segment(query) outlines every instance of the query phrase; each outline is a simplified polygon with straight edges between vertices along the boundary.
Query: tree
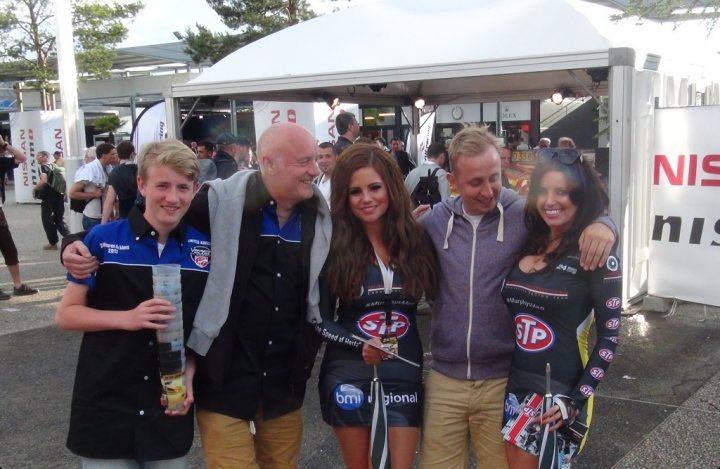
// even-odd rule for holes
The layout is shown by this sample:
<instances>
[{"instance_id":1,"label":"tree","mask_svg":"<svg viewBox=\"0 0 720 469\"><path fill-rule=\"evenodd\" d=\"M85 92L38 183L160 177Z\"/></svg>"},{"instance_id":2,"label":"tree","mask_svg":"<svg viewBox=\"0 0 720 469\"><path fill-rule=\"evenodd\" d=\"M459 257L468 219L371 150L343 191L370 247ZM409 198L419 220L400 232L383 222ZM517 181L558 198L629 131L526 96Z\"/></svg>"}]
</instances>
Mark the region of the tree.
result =
<instances>
[{"instance_id":1,"label":"tree","mask_svg":"<svg viewBox=\"0 0 720 469\"><path fill-rule=\"evenodd\" d=\"M96 134L108 132L109 134L109 141L114 143L114 137L113 132L119 128L127 122L120 120L119 116L115 114L109 114L111 115L102 116L95 119L92 124Z\"/></svg>"},{"instance_id":2,"label":"tree","mask_svg":"<svg viewBox=\"0 0 720 469\"><path fill-rule=\"evenodd\" d=\"M215 63L233 51L260 38L316 16L315 12L309 7L307 0L278 0L274 1L260 0L206 0L209 5L217 12L226 26L239 32L237 34L213 33L206 27L196 24L197 32L186 29L183 39L188 46L183 50L190 55L197 64L206 59Z\"/></svg>"},{"instance_id":3,"label":"tree","mask_svg":"<svg viewBox=\"0 0 720 469\"><path fill-rule=\"evenodd\" d=\"M617 20L633 17L637 17L641 19L649 19L658 20L662 22L667 21L675 22L676 26L679 22L689 20L705 20L709 31L715 28L720 17L720 0L703 1L697 0L630 0L627 6L620 15L612 15L612 19Z\"/></svg>"},{"instance_id":4,"label":"tree","mask_svg":"<svg viewBox=\"0 0 720 469\"><path fill-rule=\"evenodd\" d=\"M50 82L57 78L54 6L51 0L0 0L0 54L4 55L4 60L0 65L0 74L11 74L36 81L37 88L40 92L44 110L49 107L48 94L51 89ZM113 47L127 37L127 29L123 24L123 20L133 18L143 7L143 3L127 0L105 1L75 0L73 12L73 22L77 65L79 72L98 77L107 77L116 53Z\"/></svg>"}]
</instances>

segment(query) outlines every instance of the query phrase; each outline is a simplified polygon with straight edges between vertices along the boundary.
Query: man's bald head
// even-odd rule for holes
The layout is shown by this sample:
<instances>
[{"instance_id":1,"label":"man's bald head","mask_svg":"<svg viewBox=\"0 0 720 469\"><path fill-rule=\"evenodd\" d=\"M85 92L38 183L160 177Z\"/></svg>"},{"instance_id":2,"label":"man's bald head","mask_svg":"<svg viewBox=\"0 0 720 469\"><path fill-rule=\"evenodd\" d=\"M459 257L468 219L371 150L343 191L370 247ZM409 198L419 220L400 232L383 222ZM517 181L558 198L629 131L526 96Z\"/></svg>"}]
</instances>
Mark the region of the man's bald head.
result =
<instances>
[{"instance_id":1,"label":"man's bald head","mask_svg":"<svg viewBox=\"0 0 720 469\"><path fill-rule=\"evenodd\" d=\"M263 182L271 196L280 204L291 207L302 201L313 197L312 181L319 173L315 160L318 153L317 141L309 131L299 125L291 123L281 123L272 125L262 133L258 141L258 155Z\"/></svg>"}]
</instances>

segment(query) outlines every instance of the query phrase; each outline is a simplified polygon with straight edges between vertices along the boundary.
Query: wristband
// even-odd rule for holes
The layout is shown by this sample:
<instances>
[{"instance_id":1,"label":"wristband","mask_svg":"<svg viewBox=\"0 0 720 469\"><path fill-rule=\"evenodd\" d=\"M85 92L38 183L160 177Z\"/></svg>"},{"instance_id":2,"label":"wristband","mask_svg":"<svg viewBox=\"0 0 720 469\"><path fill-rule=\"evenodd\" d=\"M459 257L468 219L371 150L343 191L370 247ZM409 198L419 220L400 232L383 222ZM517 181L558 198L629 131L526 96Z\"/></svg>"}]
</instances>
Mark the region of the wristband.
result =
<instances>
[{"instance_id":1,"label":"wristband","mask_svg":"<svg viewBox=\"0 0 720 469\"><path fill-rule=\"evenodd\" d=\"M558 406L561 413L564 426L568 426L572 424L579 411L577 405L573 399L567 396L559 394L553 395L553 404Z\"/></svg>"}]
</instances>

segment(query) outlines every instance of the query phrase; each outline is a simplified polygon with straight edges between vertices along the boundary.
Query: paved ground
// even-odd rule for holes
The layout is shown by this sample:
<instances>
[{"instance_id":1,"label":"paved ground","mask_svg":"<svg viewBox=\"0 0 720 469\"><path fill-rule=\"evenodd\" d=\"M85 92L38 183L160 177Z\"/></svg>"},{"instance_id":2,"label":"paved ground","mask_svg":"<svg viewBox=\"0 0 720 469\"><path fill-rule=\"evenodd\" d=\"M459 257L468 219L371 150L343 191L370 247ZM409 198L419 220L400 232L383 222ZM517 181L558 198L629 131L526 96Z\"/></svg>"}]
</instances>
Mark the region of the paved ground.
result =
<instances>
[{"instance_id":1,"label":"paved ground","mask_svg":"<svg viewBox=\"0 0 720 469\"><path fill-rule=\"evenodd\" d=\"M720 372L720 309L683 304L673 316L639 313L625 318L617 357L597 395L595 420L590 431L589 442L576 467L581 468L720 468ZM64 286L64 274L56 253L40 250L46 240L40 224L39 205L16 205L10 190L5 211L20 252L22 275L28 283L42 290L38 295L16 298L0 303L0 468L77 468L77 459L64 448L72 384L80 334L63 332L53 327L52 318ZM308 392L305 409L305 430L301 461L301 468L334 468L343 466L333 435L319 417L316 368ZM192 450L191 468L204 468L198 443ZM0 289L11 287L6 269L0 268ZM427 332L428 316L420 316L420 329Z\"/></svg>"}]
</instances>

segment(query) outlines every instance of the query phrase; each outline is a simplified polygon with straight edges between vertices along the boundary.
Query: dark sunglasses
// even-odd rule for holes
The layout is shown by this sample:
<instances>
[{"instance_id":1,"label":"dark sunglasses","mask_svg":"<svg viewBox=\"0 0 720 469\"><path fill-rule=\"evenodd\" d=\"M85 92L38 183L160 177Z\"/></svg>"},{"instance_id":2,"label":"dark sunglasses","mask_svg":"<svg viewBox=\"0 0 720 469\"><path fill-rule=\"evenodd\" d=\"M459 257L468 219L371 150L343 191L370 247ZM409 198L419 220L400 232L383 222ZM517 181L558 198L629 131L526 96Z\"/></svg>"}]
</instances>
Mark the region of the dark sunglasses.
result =
<instances>
[{"instance_id":1,"label":"dark sunglasses","mask_svg":"<svg viewBox=\"0 0 720 469\"><path fill-rule=\"evenodd\" d=\"M538 161L547 161L555 159L566 165L572 165L578 160L582 161L580 153L577 150L568 148L543 148L537 152L537 157Z\"/></svg>"}]
</instances>

